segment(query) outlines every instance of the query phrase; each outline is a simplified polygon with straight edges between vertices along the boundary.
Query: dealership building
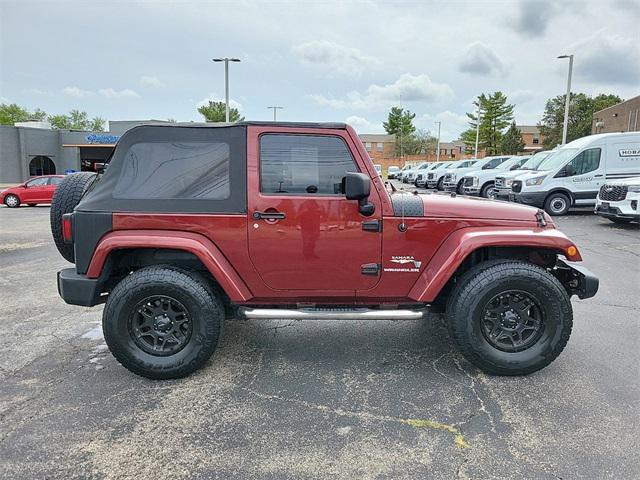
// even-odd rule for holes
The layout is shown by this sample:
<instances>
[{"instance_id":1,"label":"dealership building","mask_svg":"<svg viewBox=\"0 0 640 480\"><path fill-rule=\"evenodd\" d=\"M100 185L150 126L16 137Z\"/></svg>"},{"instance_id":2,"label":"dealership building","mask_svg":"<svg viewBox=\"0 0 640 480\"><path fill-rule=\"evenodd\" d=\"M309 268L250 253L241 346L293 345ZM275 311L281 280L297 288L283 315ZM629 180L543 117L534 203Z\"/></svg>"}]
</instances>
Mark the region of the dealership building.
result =
<instances>
[{"instance_id":1,"label":"dealership building","mask_svg":"<svg viewBox=\"0 0 640 480\"><path fill-rule=\"evenodd\" d=\"M95 132L53 129L47 122L27 122L17 123L13 126L0 126L0 184L11 184L23 182L34 175L61 174L77 171L95 171L97 164L102 164L108 158L120 136L123 132L136 125L166 123L162 121L152 120L143 121L109 121L109 132Z\"/></svg>"}]
</instances>

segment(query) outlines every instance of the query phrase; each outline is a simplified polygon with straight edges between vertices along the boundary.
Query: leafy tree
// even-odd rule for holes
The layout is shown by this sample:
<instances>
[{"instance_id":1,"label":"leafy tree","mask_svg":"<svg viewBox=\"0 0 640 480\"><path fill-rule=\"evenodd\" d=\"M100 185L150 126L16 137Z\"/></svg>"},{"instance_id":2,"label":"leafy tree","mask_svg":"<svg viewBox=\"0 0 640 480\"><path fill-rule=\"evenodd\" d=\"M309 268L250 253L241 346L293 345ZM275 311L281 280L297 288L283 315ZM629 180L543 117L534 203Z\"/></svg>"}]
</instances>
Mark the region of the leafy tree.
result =
<instances>
[{"instance_id":1,"label":"leafy tree","mask_svg":"<svg viewBox=\"0 0 640 480\"><path fill-rule=\"evenodd\" d=\"M517 128L514 121L508 129L503 135L500 144L500 150L502 154L509 154L514 155L524 151L525 147L525 143L522 137L521 131Z\"/></svg>"},{"instance_id":2,"label":"leafy tree","mask_svg":"<svg viewBox=\"0 0 640 480\"><path fill-rule=\"evenodd\" d=\"M567 135L567 142L592 134L592 118L595 112L621 102L621 98L616 95L608 94L600 94L595 97L591 97L583 93L571 93L569 107L569 113ZM562 142L565 101L565 95L559 95L547 101L542 119L538 125L541 133L544 137L543 143L546 148L552 148Z\"/></svg>"},{"instance_id":3,"label":"leafy tree","mask_svg":"<svg viewBox=\"0 0 640 480\"><path fill-rule=\"evenodd\" d=\"M42 110L38 108L37 109L29 114L29 119L31 120L38 121L42 121L46 119L47 117L47 113Z\"/></svg>"},{"instance_id":4,"label":"leafy tree","mask_svg":"<svg viewBox=\"0 0 640 480\"><path fill-rule=\"evenodd\" d=\"M416 142L412 140L411 136L413 135L416 129L412 122L416 115L416 114L404 109L401 107L392 107L388 115L387 121L383 122L383 126L388 135L395 135L396 139L396 155L402 156L406 154L410 154L411 148L410 146L409 151L405 148L405 144L416 146Z\"/></svg>"},{"instance_id":5,"label":"leafy tree","mask_svg":"<svg viewBox=\"0 0 640 480\"><path fill-rule=\"evenodd\" d=\"M9 104L3 104L0 105L0 124L13 126L17 122L22 122L32 120L41 120L46 117L46 113L38 109L34 112L30 113L25 109L15 103Z\"/></svg>"},{"instance_id":6,"label":"leafy tree","mask_svg":"<svg viewBox=\"0 0 640 480\"><path fill-rule=\"evenodd\" d=\"M498 91L490 95L483 94L473 103L481 107L478 150L483 150L489 155L494 155L498 153L500 149L500 145L503 132L510 124L513 120L513 112L514 106L507 103L507 98L502 92ZM475 146L476 134L476 128L478 120L476 113L466 113L469 120L470 129L462 133L461 138L467 146Z\"/></svg>"},{"instance_id":7,"label":"leafy tree","mask_svg":"<svg viewBox=\"0 0 640 480\"><path fill-rule=\"evenodd\" d=\"M92 131L104 131L106 121L100 117L94 117L93 119L89 119L87 112L77 110L73 110L67 115L62 114L50 116L47 118L53 127L59 129L68 129Z\"/></svg>"},{"instance_id":8,"label":"leafy tree","mask_svg":"<svg viewBox=\"0 0 640 480\"><path fill-rule=\"evenodd\" d=\"M198 108L198 112L204 116L207 122L226 122L226 106L225 102L217 102L209 101L208 105L204 105ZM229 107L229 118L230 122L235 122L242 121L245 119L240 114L237 108Z\"/></svg>"},{"instance_id":9,"label":"leafy tree","mask_svg":"<svg viewBox=\"0 0 640 480\"><path fill-rule=\"evenodd\" d=\"M57 115L48 116L48 120L53 127L59 129L70 129L71 127L70 118L66 115L61 114Z\"/></svg>"},{"instance_id":10,"label":"leafy tree","mask_svg":"<svg viewBox=\"0 0 640 480\"><path fill-rule=\"evenodd\" d=\"M414 155L423 154L431 151L435 151L437 143L437 138L431 135L429 131L418 129L416 131L403 138L402 146L403 150L402 154L407 155Z\"/></svg>"},{"instance_id":11,"label":"leafy tree","mask_svg":"<svg viewBox=\"0 0 640 480\"><path fill-rule=\"evenodd\" d=\"M100 117L95 117L89 122L89 126L88 130L96 132L101 132L105 131L105 123L106 125L105 119L104 119Z\"/></svg>"}]
</instances>

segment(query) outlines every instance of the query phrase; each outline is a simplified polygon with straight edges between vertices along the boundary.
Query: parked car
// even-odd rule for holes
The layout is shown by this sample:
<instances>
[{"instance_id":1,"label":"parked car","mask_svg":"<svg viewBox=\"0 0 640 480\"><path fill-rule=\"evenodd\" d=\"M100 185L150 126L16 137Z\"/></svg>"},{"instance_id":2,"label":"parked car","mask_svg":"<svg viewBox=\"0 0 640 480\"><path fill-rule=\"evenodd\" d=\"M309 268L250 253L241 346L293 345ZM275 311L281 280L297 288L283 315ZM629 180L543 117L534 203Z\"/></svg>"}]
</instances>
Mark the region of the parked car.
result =
<instances>
[{"instance_id":1,"label":"parked car","mask_svg":"<svg viewBox=\"0 0 640 480\"><path fill-rule=\"evenodd\" d=\"M467 173L461 180L462 192L466 195L477 196L481 196L485 198L494 198L495 184L496 175L502 172L507 171L516 170L532 156L513 156L492 169L483 169L473 170Z\"/></svg>"},{"instance_id":2,"label":"parked car","mask_svg":"<svg viewBox=\"0 0 640 480\"><path fill-rule=\"evenodd\" d=\"M595 213L609 219L613 222L623 224L640 221L640 212L637 205L640 201L640 176L625 179L609 181L602 186L596 199Z\"/></svg>"},{"instance_id":3,"label":"parked car","mask_svg":"<svg viewBox=\"0 0 640 480\"><path fill-rule=\"evenodd\" d=\"M408 183L413 184L415 181L415 179L417 172L420 168L428 166L428 162L422 162L422 163L415 165L411 168L405 172L403 174L403 183Z\"/></svg>"},{"instance_id":4,"label":"parked car","mask_svg":"<svg viewBox=\"0 0 640 480\"><path fill-rule=\"evenodd\" d=\"M444 175L448 168L453 165L457 164L457 161L446 161L439 166L430 170L427 174L426 184L427 188L434 189L442 190L442 183Z\"/></svg>"},{"instance_id":5,"label":"parked car","mask_svg":"<svg viewBox=\"0 0 640 480\"><path fill-rule=\"evenodd\" d=\"M401 171L397 176L396 178L403 182L401 183L406 183L406 173L413 168L413 165L407 164L401 169Z\"/></svg>"},{"instance_id":6,"label":"parked car","mask_svg":"<svg viewBox=\"0 0 640 480\"><path fill-rule=\"evenodd\" d=\"M442 190L449 191L457 191L458 193L462 193L461 185L462 179L467 172L473 169L478 160L472 159L457 162L457 163L450 166L445 172L442 183Z\"/></svg>"},{"instance_id":7,"label":"parked car","mask_svg":"<svg viewBox=\"0 0 640 480\"><path fill-rule=\"evenodd\" d=\"M399 167L397 166L389 166L388 169L387 174L387 178L390 179L396 179L398 175L399 175L401 171Z\"/></svg>"},{"instance_id":8,"label":"parked car","mask_svg":"<svg viewBox=\"0 0 640 480\"><path fill-rule=\"evenodd\" d=\"M592 135L575 140L558 149L541 163L538 171L523 174L513 181L510 199L519 203L543 207L551 215L565 215L572 206L594 206L600 188L608 181L636 176L640 176L640 133L636 132L627 133L609 133Z\"/></svg>"},{"instance_id":9,"label":"parked car","mask_svg":"<svg viewBox=\"0 0 640 480\"><path fill-rule=\"evenodd\" d=\"M520 175L532 171L536 171L541 162L549 156L554 151L552 150L538 152L532 156L522 165L516 169L505 172L499 172L495 179L495 185L494 194L495 198L503 200L508 200L511 192L511 186L514 179Z\"/></svg>"},{"instance_id":10,"label":"parked car","mask_svg":"<svg viewBox=\"0 0 640 480\"><path fill-rule=\"evenodd\" d=\"M51 203L52 197L57 187L65 177L61 175L47 175L43 176L34 177L23 183L17 186L8 188L0 191L0 202L11 208L16 208L23 204L30 206L34 206L37 204L47 204Z\"/></svg>"},{"instance_id":11,"label":"parked car","mask_svg":"<svg viewBox=\"0 0 640 480\"><path fill-rule=\"evenodd\" d=\"M427 176L428 172L433 170L444 164L444 162L431 162L419 170L416 175L415 181L414 183L416 187L422 188L426 188Z\"/></svg>"},{"instance_id":12,"label":"parked car","mask_svg":"<svg viewBox=\"0 0 640 480\"><path fill-rule=\"evenodd\" d=\"M230 125L145 125L130 129L119 139L108 169L100 176L86 172L66 177L54 195L51 211L52 234L59 252L75 266L58 271L58 293L69 304L88 306L104 303L102 322L105 341L117 361L136 374L157 379L184 377L203 366L217 348L226 314L252 319L419 319L426 308L443 308L455 343L470 361L492 375L528 374L549 365L564 349L572 329L571 295L588 298L597 292L598 280L582 265L578 248L542 211L521 205L431 194L422 195L386 188L351 126L336 124L240 122Z\"/></svg>"},{"instance_id":13,"label":"parked car","mask_svg":"<svg viewBox=\"0 0 640 480\"><path fill-rule=\"evenodd\" d=\"M374 167L379 176L382 176L382 165L378 164L374 164Z\"/></svg>"}]
</instances>

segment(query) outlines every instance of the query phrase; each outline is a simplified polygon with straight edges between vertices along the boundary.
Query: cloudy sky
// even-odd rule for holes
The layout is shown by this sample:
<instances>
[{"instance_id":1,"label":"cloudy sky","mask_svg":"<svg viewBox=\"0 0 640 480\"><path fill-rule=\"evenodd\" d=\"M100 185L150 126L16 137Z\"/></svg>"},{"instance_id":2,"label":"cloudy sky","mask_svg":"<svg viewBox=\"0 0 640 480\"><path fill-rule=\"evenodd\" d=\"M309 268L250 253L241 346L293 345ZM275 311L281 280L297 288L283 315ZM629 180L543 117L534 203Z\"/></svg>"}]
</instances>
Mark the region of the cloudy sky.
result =
<instances>
[{"instance_id":1,"label":"cloudy sky","mask_svg":"<svg viewBox=\"0 0 640 480\"><path fill-rule=\"evenodd\" d=\"M433 131L435 121L442 121L442 140L453 140L467 126L465 115L478 93L503 90L514 105L518 124L534 124L539 120L547 98L565 92L567 61L555 59L561 53L575 53L573 91L616 93L625 99L640 94L640 3L636 0L558 1L362 1L238 1L228 2L170 1L0 1L0 102L15 102L30 109L41 108L50 113L63 113L75 108L109 119L153 119L202 120L195 109L203 100L224 98L223 67L210 61L215 56L236 56L243 62L231 65L231 98L247 119L270 120L270 105L282 105L278 119L294 121L348 121L361 133L380 133L390 105L402 105L416 113L417 127Z\"/></svg>"}]
</instances>

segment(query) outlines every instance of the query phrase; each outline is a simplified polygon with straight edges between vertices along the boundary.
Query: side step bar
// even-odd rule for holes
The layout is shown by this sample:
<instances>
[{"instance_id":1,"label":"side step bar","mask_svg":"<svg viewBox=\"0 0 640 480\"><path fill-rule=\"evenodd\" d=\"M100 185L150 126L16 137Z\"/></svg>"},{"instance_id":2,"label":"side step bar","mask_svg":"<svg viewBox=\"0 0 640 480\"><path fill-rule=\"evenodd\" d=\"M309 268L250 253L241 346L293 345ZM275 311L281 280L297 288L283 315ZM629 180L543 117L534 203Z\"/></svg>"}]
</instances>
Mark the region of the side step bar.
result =
<instances>
[{"instance_id":1,"label":"side step bar","mask_svg":"<svg viewBox=\"0 0 640 480\"><path fill-rule=\"evenodd\" d=\"M363 308L348 308L324 309L320 308L286 309L258 308L240 307L238 311L240 315L248 319L269 319L316 320L415 320L423 317L423 311L419 310L375 310Z\"/></svg>"}]
</instances>

